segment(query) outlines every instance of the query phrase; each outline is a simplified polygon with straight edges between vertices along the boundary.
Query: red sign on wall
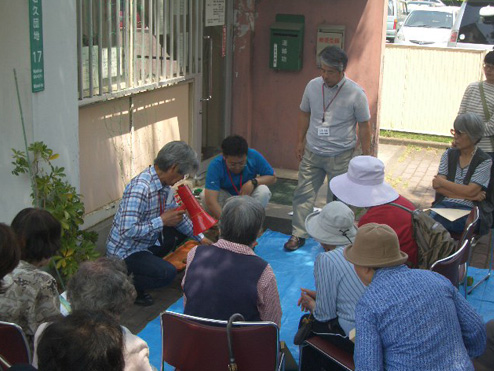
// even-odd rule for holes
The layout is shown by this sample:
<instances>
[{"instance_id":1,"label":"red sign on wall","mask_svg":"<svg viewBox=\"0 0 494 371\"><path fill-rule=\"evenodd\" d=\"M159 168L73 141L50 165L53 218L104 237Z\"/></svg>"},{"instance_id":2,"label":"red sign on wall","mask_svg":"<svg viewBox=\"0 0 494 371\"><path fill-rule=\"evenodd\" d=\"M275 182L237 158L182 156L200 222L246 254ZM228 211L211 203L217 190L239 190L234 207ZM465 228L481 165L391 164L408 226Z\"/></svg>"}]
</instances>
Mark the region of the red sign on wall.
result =
<instances>
[{"instance_id":1,"label":"red sign on wall","mask_svg":"<svg viewBox=\"0 0 494 371\"><path fill-rule=\"evenodd\" d=\"M223 58L226 56L226 52L227 34L227 30L226 25L223 25L222 42L222 56Z\"/></svg>"}]
</instances>

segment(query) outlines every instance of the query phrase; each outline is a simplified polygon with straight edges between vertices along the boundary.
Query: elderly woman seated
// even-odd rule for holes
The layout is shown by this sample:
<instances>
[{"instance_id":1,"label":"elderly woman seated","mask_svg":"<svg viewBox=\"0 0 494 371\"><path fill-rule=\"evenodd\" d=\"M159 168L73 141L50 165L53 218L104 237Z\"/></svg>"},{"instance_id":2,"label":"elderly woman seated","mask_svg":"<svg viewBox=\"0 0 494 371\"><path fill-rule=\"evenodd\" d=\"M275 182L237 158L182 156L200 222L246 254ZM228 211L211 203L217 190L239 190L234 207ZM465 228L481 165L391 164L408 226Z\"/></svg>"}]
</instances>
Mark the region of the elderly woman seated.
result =
<instances>
[{"instance_id":1,"label":"elderly woman seated","mask_svg":"<svg viewBox=\"0 0 494 371\"><path fill-rule=\"evenodd\" d=\"M62 317L49 324L43 333L38 346L39 356L39 371L88 371L123 371L125 362L123 354L124 342L124 336L117 321L105 312L75 311L66 317Z\"/></svg>"},{"instance_id":2,"label":"elderly woman seated","mask_svg":"<svg viewBox=\"0 0 494 371\"><path fill-rule=\"evenodd\" d=\"M492 205L486 192L489 184L492 162L491 157L476 146L484 134L484 124L478 115L471 113L463 113L456 118L452 132L454 136L453 147L447 150L443 155L440 162L438 174L433 178L433 187L436 192L436 198L433 204L433 208L449 208L471 210L475 204L480 208L480 234L487 233L492 221ZM464 228L467 216L451 221L432 211L431 216L442 224L452 233L461 234Z\"/></svg>"},{"instance_id":3,"label":"elderly woman seated","mask_svg":"<svg viewBox=\"0 0 494 371\"><path fill-rule=\"evenodd\" d=\"M22 327L31 346L34 334L39 325L60 313L60 304L56 281L51 275L39 269L48 264L50 259L60 247L61 225L47 210L32 208L26 208L19 212L12 222L11 226L15 233L19 242L21 251L21 259L19 263L11 273L6 275L3 280L4 293L0 293L0 320L15 323Z\"/></svg>"},{"instance_id":4,"label":"elderly woman seated","mask_svg":"<svg viewBox=\"0 0 494 371\"><path fill-rule=\"evenodd\" d=\"M18 265L20 258L20 251L15 233L13 231L10 227L3 223L0 223L0 294L4 293L5 290L3 286L3 279L8 273L12 272L14 268Z\"/></svg>"},{"instance_id":5,"label":"elderly woman seated","mask_svg":"<svg viewBox=\"0 0 494 371\"><path fill-rule=\"evenodd\" d=\"M314 266L314 272L316 291L302 288L298 305L305 311L310 311L316 320L312 330L316 333L337 333L346 336L355 326L355 307L365 288L355 272L352 264L345 260L343 253L344 247L353 243L357 230L354 225L355 217L351 209L340 201L334 201L324 206L321 212L315 212L309 215L306 220L306 230L314 239L320 242L325 251L317 256Z\"/></svg>"},{"instance_id":6,"label":"elderly woman seated","mask_svg":"<svg viewBox=\"0 0 494 371\"><path fill-rule=\"evenodd\" d=\"M229 199L224 206L220 219L220 239L214 245L204 245L195 247L188 253L186 270L182 283L184 294L184 314L214 319L227 320L235 313L239 313L243 315L246 321L271 321L280 326L282 313L276 281L273 270L267 262L255 254L254 247L265 218L265 209L259 201L249 196L237 196Z\"/></svg>"},{"instance_id":7,"label":"elderly woman seated","mask_svg":"<svg viewBox=\"0 0 494 371\"><path fill-rule=\"evenodd\" d=\"M83 263L69 282L67 289L67 296L73 310L102 311L109 314L118 322L123 311L132 304L136 296L136 292L131 280L127 273L125 264L122 260L115 258L101 258L97 260ZM152 370L149 361L149 349L146 342L122 326L124 338L124 346L125 370ZM36 333L35 344L37 344L39 338L48 324L42 324ZM37 349L34 360L35 365L41 355Z\"/></svg>"}]
</instances>

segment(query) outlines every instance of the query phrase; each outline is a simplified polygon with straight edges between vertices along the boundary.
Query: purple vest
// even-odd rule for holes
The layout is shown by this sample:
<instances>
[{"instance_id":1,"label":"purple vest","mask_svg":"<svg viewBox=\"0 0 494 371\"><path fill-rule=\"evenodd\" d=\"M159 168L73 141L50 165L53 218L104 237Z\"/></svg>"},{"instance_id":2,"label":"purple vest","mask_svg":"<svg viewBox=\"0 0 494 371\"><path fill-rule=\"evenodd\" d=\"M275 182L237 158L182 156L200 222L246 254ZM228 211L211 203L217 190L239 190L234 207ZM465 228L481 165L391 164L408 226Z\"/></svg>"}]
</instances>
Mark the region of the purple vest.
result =
<instances>
[{"instance_id":1,"label":"purple vest","mask_svg":"<svg viewBox=\"0 0 494 371\"><path fill-rule=\"evenodd\" d=\"M233 313L239 313L243 315L246 321L260 321L260 316L257 306L257 286L259 279L267 265L266 261L255 255L246 255L233 252L210 245L198 246L193 260L188 268L184 288L184 292L187 299L184 310L185 314L212 319L227 320Z\"/></svg>"}]
</instances>

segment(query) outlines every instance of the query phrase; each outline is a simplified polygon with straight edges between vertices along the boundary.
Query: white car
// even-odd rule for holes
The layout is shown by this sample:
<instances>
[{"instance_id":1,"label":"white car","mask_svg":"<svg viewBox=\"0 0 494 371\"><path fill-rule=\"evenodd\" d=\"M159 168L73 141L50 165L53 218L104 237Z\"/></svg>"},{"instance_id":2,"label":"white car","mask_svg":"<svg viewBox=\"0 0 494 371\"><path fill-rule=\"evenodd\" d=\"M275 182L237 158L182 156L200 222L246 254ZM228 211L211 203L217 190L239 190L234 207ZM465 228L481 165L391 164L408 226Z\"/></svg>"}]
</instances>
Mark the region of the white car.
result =
<instances>
[{"instance_id":1,"label":"white car","mask_svg":"<svg viewBox=\"0 0 494 371\"><path fill-rule=\"evenodd\" d=\"M424 1L408 1L407 4L407 9L410 14L413 10L420 9L428 9L432 7L443 6L445 5L443 5L432 2Z\"/></svg>"},{"instance_id":2,"label":"white car","mask_svg":"<svg viewBox=\"0 0 494 371\"><path fill-rule=\"evenodd\" d=\"M451 29L453 26L459 7L436 7L432 8L424 8L413 10L408 16L399 31L395 39L396 44L431 46L437 46L446 47L450 37Z\"/></svg>"},{"instance_id":3,"label":"white car","mask_svg":"<svg viewBox=\"0 0 494 371\"><path fill-rule=\"evenodd\" d=\"M494 43L494 0L465 0L462 5L454 25L451 31L451 35L448 47L456 47L474 49L492 50Z\"/></svg>"}]
</instances>

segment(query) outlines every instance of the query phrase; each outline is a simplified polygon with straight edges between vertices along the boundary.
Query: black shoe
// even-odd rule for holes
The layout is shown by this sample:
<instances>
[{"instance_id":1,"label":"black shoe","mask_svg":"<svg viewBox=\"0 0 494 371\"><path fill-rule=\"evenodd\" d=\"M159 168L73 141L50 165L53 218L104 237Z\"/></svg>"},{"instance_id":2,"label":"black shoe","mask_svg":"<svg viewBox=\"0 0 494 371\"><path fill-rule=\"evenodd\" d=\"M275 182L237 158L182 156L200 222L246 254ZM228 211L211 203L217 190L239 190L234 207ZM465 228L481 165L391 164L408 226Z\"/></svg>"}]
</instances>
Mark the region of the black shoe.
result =
<instances>
[{"instance_id":1,"label":"black shoe","mask_svg":"<svg viewBox=\"0 0 494 371\"><path fill-rule=\"evenodd\" d=\"M288 241L284 244L284 248L289 251L294 251L301 247L305 244L305 238L303 238L292 235Z\"/></svg>"},{"instance_id":2,"label":"black shoe","mask_svg":"<svg viewBox=\"0 0 494 371\"><path fill-rule=\"evenodd\" d=\"M154 301L150 294L149 294L145 292L141 292L139 293L138 293L136 298L134 304L141 306L150 306L154 304Z\"/></svg>"}]
</instances>

